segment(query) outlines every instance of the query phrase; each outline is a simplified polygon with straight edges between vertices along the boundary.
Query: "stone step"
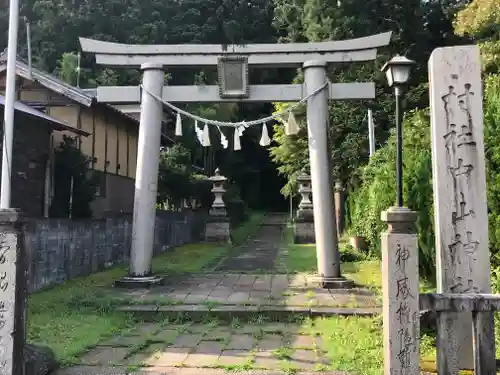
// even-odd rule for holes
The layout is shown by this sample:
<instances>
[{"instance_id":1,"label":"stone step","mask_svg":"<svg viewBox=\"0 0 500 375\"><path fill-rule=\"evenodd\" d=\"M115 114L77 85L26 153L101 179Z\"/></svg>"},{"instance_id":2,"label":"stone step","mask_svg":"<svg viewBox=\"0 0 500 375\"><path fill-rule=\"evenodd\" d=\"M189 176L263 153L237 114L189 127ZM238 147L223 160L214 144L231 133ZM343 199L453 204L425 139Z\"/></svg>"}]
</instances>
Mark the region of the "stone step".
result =
<instances>
[{"instance_id":1,"label":"stone step","mask_svg":"<svg viewBox=\"0 0 500 375\"><path fill-rule=\"evenodd\" d=\"M126 306L118 306L117 311L130 313L144 320L156 320L159 316L166 317L174 317L183 316L195 322L206 320L208 316L224 321L229 321L236 317L241 320L249 320L257 315L260 315L274 321L285 321L291 318L304 317L347 316L359 316L370 317L378 315L382 312L381 308L375 307L371 308L327 307L278 306L262 306L252 305L248 306L240 305L223 305L215 307L204 305L128 305Z\"/></svg>"}]
</instances>

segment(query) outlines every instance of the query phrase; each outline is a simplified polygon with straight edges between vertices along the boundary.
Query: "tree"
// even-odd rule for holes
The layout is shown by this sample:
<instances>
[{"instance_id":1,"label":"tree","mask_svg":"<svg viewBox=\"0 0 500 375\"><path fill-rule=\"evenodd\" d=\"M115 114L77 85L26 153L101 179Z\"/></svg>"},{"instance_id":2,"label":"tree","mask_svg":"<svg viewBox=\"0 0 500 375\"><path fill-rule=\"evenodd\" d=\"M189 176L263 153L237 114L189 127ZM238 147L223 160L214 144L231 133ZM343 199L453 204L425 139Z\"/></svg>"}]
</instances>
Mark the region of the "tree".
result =
<instances>
[{"instance_id":1,"label":"tree","mask_svg":"<svg viewBox=\"0 0 500 375\"><path fill-rule=\"evenodd\" d=\"M78 80L78 55L72 52L68 53L64 53L61 58L58 62L58 74L61 79L67 83L71 85L76 85Z\"/></svg>"},{"instance_id":2,"label":"tree","mask_svg":"<svg viewBox=\"0 0 500 375\"><path fill-rule=\"evenodd\" d=\"M406 108L424 108L428 105L427 84L427 59L433 49L438 46L456 42L459 38L453 34L452 16L464 1L444 0L432 0L424 2L417 0L331 0L327 1L313 0L275 0L275 25L282 33L281 40L291 42L339 40L366 36L392 30L393 35L389 46L378 51L378 59L373 63L356 64L356 63L334 65L327 74L332 82L374 81L376 85L376 101L338 102L329 104L329 132L332 150L332 165L334 178L340 180L349 186L356 186L359 182L359 167L368 162L367 108L373 109L376 126L377 147L384 144L394 123L394 99L392 89L388 88L385 77L380 71L381 66L395 54L403 54L417 62L411 77L410 90L405 96ZM278 131L275 137L277 145L272 148L271 155L279 165L279 170L287 179L292 186L286 186L283 192L288 194L293 190L294 180L307 158L307 135L304 129L295 137L286 137ZM296 117L305 130L305 116L303 110L299 110ZM296 77L297 84L303 81L300 72ZM277 110L283 108L282 104L274 106Z\"/></svg>"},{"instance_id":3,"label":"tree","mask_svg":"<svg viewBox=\"0 0 500 375\"><path fill-rule=\"evenodd\" d=\"M490 73L497 72L500 66L500 7L500 0L473 0L469 5L459 12L455 21L455 31L458 35L465 36L471 36L478 41L481 49L483 64L485 70Z\"/></svg>"},{"instance_id":4,"label":"tree","mask_svg":"<svg viewBox=\"0 0 500 375\"><path fill-rule=\"evenodd\" d=\"M86 218L92 217L92 211L90 205L95 198L97 182L97 178L90 168L91 162L91 158L81 152L76 145L77 140L68 136L64 136L63 140L55 151L54 179L55 183L55 194L50 209L50 217L57 217Z\"/></svg>"}]
</instances>

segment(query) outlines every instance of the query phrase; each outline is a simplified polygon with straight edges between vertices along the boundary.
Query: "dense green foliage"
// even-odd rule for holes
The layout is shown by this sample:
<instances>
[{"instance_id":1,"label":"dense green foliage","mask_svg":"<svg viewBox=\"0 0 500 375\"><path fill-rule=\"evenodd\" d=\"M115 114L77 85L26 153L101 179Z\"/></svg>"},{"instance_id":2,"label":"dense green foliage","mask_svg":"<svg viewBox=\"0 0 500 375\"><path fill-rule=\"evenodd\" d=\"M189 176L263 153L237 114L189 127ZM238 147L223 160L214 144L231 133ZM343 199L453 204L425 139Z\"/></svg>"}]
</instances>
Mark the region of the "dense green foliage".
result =
<instances>
[{"instance_id":1,"label":"dense green foliage","mask_svg":"<svg viewBox=\"0 0 500 375\"><path fill-rule=\"evenodd\" d=\"M431 176L432 172L430 142L430 126L427 110L419 110L409 114L404 123L404 189L405 205L419 213L417 224L420 253L419 262L422 273L428 276L432 276L434 268L434 247L432 193ZM350 231L354 234L364 236L369 243L371 248L379 255L380 247L380 235L386 226L381 220L381 212L395 203L395 134L392 133L386 145L378 150L372 158L367 166L361 168L361 185L349 195L349 217Z\"/></svg>"},{"instance_id":2,"label":"dense green foliage","mask_svg":"<svg viewBox=\"0 0 500 375\"><path fill-rule=\"evenodd\" d=\"M486 78L485 93L485 111L484 115L485 123L485 140L486 148L485 153L487 164L487 183L488 189L487 193L489 216L489 233L490 247L492 251L492 264L495 266L500 266L500 75L492 75Z\"/></svg>"},{"instance_id":3,"label":"dense green foliage","mask_svg":"<svg viewBox=\"0 0 500 375\"><path fill-rule=\"evenodd\" d=\"M500 266L500 102L500 75L490 73L498 71L500 59L495 51L498 41L497 23L500 0L476 0L458 13L455 24L457 34L475 36L481 45L485 79L484 104L485 148L487 173L487 188L491 258L495 276L500 274L496 269ZM431 161L428 118L423 113L416 112L407 117L404 128L404 183L405 201L409 207L418 212L418 223L420 260L420 266L424 275L431 278L435 270L434 262L435 252L434 232L432 227L433 219L433 210ZM378 253L380 234L384 226L380 219L381 212L394 203L395 192L394 187L394 136L376 154L366 167L360 167L362 177L359 185L351 194L349 199L350 209L349 221L351 233L366 237L373 250Z\"/></svg>"},{"instance_id":4,"label":"dense green foliage","mask_svg":"<svg viewBox=\"0 0 500 375\"><path fill-rule=\"evenodd\" d=\"M91 163L91 159L80 151L76 144L77 141L73 138L64 136L63 140L55 151L54 160L54 170L55 188L54 195L50 209L50 217L59 217L87 218L92 216L92 211L90 206L95 197L97 182L97 176L93 174L90 168Z\"/></svg>"},{"instance_id":5,"label":"dense green foliage","mask_svg":"<svg viewBox=\"0 0 500 375\"><path fill-rule=\"evenodd\" d=\"M462 1L447 1L393 0L389 1L371 0L322 1L318 0L276 0L275 17L275 24L278 28L286 30L287 35L281 38L285 41L320 41L353 38L390 31L394 34L390 45L386 48L381 49L375 62L356 64L338 64L330 68L328 76L332 82L372 81L376 83L376 101L330 102L329 133L332 150L332 166L334 177L350 187L358 183L360 169L368 160L367 109L372 107L376 126L376 138L378 145L383 145L389 136L389 130L393 125L393 109L394 101L392 91L386 84L385 77L380 71L381 66L396 53L404 54L417 62L411 78L410 91L406 97L407 108L424 108L428 101L426 89L427 73L426 66L428 57L433 49L439 46L460 42L459 38L453 34L451 13ZM281 129L277 129L276 143L271 152L273 159L279 166L279 172L287 178L288 183L282 191L287 195L295 191L295 177L307 161L307 133L305 129L305 110L297 111L297 117L303 129L295 138L284 137ZM283 109L287 104L276 104L276 110ZM298 74L295 81L302 82L302 76Z\"/></svg>"},{"instance_id":6,"label":"dense green foliage","mask_svg":"<svg viewBox=\"0 0 500 375\"><path fill-rule=\"evenodd\" d=\"M240 0L198 0L178 1L98 0L84 1L62 0L58 1L38 0L21 1L21 17L26 16L31 23L33 60L36 67L58 75L74 86L77 82L75 71L77 61L76 53L79 49L78 36L117 42L145 44L162 43L174 44L179 43L242 44L252 42L271 42L276 40L277 33L272 24L273 14L273 3L265 0L244 1ZM185 135L180 139L173 139L173 126L166 128L166 135L189 150L192 164L202 168L197 172L209 177L217 167L223 168L227 176L239 185L242 197L252 208L263 208L263 204L274 209L281 209L284 203L278 191L283 182L276 175L276 166L269 161L267 150L258 145L260 133L257 129L248 131L243 138L243 150L239 152L224 150L217 146L217 131L212 127L212 147L203 149L194 136L192 122L185 121ZM138 70L112 69L96 65L91 55L83 54L81 64L80 86L84 88L100 85L133 85L139 83L140 75ZM231 121L252 120L268 114L270 105L238 105L215 104L190 106L188 110L208 118ZM169 84L215 83L217 78L215 67L200 72L198 68L170 68L165 78ZM251 72L252 83L262 83L270 80L279 81L284 73L273 70ZM6 46L8 25L6 8L0 8L0 50ZM21 23L19 52L22 57L27 58L26 33L23 23ZM171 145L173 141L166 141L165 145ZM266 181L267 186L263 187L261 181ZM163 204L164 192L160 200ZM232 140L231 134L225 134ZM186 182L179 179L179 184Z\"/></svg>"}]
</instances>

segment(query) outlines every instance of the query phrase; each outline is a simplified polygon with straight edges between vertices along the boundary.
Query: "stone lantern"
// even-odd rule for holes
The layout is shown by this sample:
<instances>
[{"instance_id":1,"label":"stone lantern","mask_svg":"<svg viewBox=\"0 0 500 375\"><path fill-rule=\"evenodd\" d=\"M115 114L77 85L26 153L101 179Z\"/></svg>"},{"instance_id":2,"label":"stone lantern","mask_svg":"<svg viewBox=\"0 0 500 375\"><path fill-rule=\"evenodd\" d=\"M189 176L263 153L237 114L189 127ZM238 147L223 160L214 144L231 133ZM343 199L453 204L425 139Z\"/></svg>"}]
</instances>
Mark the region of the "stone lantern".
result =
<instances>
[{"instance_id":1,"label":"stone lantern","mask_svg":"<svg viewBox=\"0 0 500 375\"><path fill-rule=\"evenodd\" d=\"M299 182L299 187L298 191L301 196L301 200L299 204L298 208L297 216L300 218L313 216L313 205L311 199L312 190L311 183L311 178L309 174L306 174L304 170L297 178L298 184Z\"/></svg>"},{"instance_id":2,"label":"stone lantern","mask_svg":"<svg viewBox=\"0 0 500 375\"><path fill-rule=\"evenodd\" d=\"M230 243L232 239L230 235L231 231L230 219L227 215L225 204L223 200L223 196L226 191L224 187L224 182L228 179L220 174L220 170L217 168L214 175L208 179L213 182L213 187L211 191L214 195L214 198L205 227L205 241L209 242Z\"/></svg>"},{"instance_id":3,"label":"stone lantern","mask_svg":"<svg viewBox=\"0 0 500 375\"><path fill-rule=\"evenodd\" d=\"M226 191L224 187L224 182L228 179L221 175L218 167L215 171L215 175L208 179L213 182L213 187L211 191L214 195L215 198L212 204L210 211L210 216L226 216L226 209L225 204L223 200L223 196Z\"/></svg>"},{"instance_id":4,"label":"stone lantern","mask_svg":"<svg viewBox=\"0 0 500 375\"><path fill-rule=\"evenodd\" d=\"M314 222L313 203L311 200L312 191L311 178L307 170L305 168L297 178L299 185L299 192L301 196L301 200L298 209L294 227L295 231L294 236L296 243L315 243Z\"/></svg>"}]
</instances>

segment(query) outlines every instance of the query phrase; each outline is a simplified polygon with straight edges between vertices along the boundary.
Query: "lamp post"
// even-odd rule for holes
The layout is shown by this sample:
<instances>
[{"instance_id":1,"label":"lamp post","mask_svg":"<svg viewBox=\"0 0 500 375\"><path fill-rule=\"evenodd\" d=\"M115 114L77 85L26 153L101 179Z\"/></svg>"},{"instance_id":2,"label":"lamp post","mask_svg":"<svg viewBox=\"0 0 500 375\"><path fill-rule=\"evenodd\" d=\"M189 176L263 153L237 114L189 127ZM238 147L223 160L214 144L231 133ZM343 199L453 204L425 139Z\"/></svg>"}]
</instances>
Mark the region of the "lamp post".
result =
<instances>
[{"instance_id":1,"label":"lamp post","mask_svg":"<svg viewBox=\"0 0 500 375\"><path fill-rule=\"evenodd\" d=\"M415 63L415 62L406 58L406 57L398 55L394 57L382 67L381 71L385 73L389 86L394 88L396 99L396 177L397 199L397 207L403 207L403 191L402 150L403 146L402 135L402 122L403 118L402 105L402 95L403 87L409 80L411 68Z\"/></svg>"}]
</instances>

